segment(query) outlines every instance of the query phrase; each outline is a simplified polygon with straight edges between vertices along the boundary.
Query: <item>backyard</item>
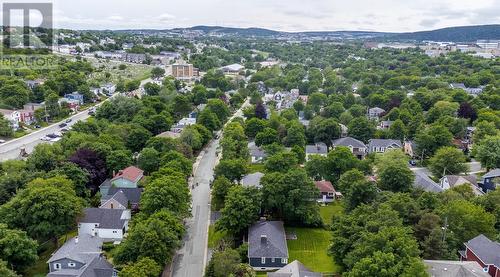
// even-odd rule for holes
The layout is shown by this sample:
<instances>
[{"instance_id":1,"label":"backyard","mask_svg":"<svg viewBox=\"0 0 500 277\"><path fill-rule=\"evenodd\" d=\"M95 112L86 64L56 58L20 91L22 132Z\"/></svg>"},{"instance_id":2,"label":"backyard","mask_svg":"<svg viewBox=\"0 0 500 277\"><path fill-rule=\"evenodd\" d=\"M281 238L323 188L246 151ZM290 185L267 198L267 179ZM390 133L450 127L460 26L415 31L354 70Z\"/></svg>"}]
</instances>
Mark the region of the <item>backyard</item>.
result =
<instances>
[{"instance_id":1,"label":"backyard","mask_svg":"<svg viewBox=\"0 0 500 277\"><path fill-rule=\"evenodd\" d=\"M340 201L336 201L336 202L331 203L326 206L321 206L320 209L320 214L324 224L328 225L332 225L332 220L334 215L340 215L343 211L342 203Z\"/></svg>"}]
</instances>

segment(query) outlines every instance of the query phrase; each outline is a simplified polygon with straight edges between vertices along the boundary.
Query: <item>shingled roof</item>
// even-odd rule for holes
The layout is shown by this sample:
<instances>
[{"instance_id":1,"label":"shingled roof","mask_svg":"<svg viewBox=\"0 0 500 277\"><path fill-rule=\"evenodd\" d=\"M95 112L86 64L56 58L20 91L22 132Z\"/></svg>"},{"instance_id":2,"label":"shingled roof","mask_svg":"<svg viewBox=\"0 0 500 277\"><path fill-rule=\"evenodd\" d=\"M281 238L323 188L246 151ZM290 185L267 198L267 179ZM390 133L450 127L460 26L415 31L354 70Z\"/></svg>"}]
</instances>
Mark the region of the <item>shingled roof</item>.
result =
<instances>
[{"instance_id":1,"label":"shingled roof","mask_svg":"<svg viewBox=\"0 0 500 277\"><path fill-rule=\"evenodd\" d=\"M127 219L122 219L122 214L128 210L114 209L87 208L84 211L84 217L78 222L83 223L99 223L99 228L106 229L122 229Z\"/></svg>"},{"instance_id":2,"label":"shingled roof","mask_svg":"<svg viewBox=\"0 0 500 277\"><path fill-rule=\"evenodd\" d=\"M311 270L307 268L300 262L296 260L291 263L280 269L275 272L269 273L268 272L267 277L320 277L323 275L320 273L312 272Z\"/></svg>"},{"instance_id":3,"label":"shingled roof","mask_svg":"<svg viewBox=\"0 0 500 277\"><path fill-rule=\"evenodd\" d=\"M288 258L288 250L286 240L286 235L282 221L260 221L250 226L248 234L248 241L249 245L248 252L248 257L259 257Z\"/></svg>"},{"instance_id":4,"label":"shingled roof","mask_svg":"<svg viewBox=\"0 0 500 277\"><path fill-rule=\"evenodd\" d=\"M143 177L144 171L134 166L130 166L126 168L122 170L121 170L113 177L112 181L117 179L119 178L123 178L128 180L132 182L137 182Z\"/></svg>"},{"instance_id":5,"label":"shingled roof","mask_svg":"<svg viewBox=\"0 0 500 277\"><path fill-rule=\"evenodd\" d=\"M500 268L500 243L491 240L482 234L480 234L474 238L465 243L464 243L466 247L473 251L476 256L485 264L492 264Z\"/></svg>"}]
</instances>

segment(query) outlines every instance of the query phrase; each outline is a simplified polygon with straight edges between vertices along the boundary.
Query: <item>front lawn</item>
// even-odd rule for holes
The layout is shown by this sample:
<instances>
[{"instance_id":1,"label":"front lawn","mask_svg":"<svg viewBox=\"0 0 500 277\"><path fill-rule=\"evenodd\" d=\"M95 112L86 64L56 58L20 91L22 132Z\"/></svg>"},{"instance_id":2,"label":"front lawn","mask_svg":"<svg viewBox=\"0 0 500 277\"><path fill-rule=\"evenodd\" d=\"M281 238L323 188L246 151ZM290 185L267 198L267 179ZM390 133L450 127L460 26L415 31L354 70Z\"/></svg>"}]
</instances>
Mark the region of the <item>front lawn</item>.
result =
<instances>
[{"instance_id":1,"label":"front lawn","mask_svg":"<svg viewBox=\"0 0 500 277\"><path fill-rule=\"evenodd\" d=\"M331 225L332 223L333 216L337 216L342 214L343 213L343 209L342 204L339 200L329 204L325 206L320 206L320 213L323 223L327 225Z\"/></svg>"},{"instance_id":2,"label":"front lawn","mask_svg":"<svg viewBox=\"0 0 500 277\"><path fill-rule=\"evenodd\" d=\"M296 260L300 261L307 267L313 271L323 273L337 273L341 271L341 267L335 264L332 257L328 256L327 252L331 241L331 232L320 228L286 228L286 233L293 233L297 235L297 240L287 240L289 255L289 262Z\"/></svg>"}]
</instances>

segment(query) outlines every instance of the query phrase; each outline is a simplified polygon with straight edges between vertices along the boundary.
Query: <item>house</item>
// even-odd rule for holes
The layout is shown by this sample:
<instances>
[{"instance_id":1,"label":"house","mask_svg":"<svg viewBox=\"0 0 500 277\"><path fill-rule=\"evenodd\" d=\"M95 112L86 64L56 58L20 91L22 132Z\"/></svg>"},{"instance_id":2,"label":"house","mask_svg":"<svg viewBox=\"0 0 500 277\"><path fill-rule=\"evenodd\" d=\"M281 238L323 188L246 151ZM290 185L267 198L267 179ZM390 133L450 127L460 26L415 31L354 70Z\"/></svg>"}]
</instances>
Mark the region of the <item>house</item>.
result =
<instances>
[{"instance_id":1,"label":"house","mask_svg":"<svg viewBox=\"0 0 500 277\"><path fill-rule=\"evenodd\" d=\"M123 54L122 59L127 62L134 63L142 64L143 63L146 61L146 54L124 53L126 54Z\"/></svg>"},{"instance_id":2,"label":"house","mask_svg":"<svg viewBox=\"0 0 500 277\"><path fill-rule=\"evenodd\" d=\"M258 172L250 174L249 174L243 177L240 183L241 183L242 186L247 187L252 187L261 188L262 186L260 183L261 178L264 176L264 173Z\"/></svg>"},{"instance_id":3,"label":"house","mask_svg":"<svg viewBox=\"0 0 500 277\"><path fill-rule=\"evenodd\" d=\"M371 139L369 140L368 149L368 153L384 153L388 150L396 149L400 149L403 147L401 143L402 142L398 140L388 139Z\"/></svg>"},{"instance_id":4,"label":"house","mask_svg":"<svg viewBox=\"0 0 500 277\"><path fill-rule=\"evenodd\" d=\"M469 276L474 277L491 277L488 273L484 272L480 265L476 262L472 261L456 261L434 260L423 260L424 263L430 276L435 277L465 277Z\"/></svg>"},{"instance_id":5,"label":"house","mask_svg":"<svg viewBox=\"0 0 500 277\"><path fill-rule=\"evenodd\" d=\"M375 108L370 108L368 111L368 115L369 119L375 120L379 120L379 119L386 111L384 109L377 107L373 107Z\"/></svg>"},{"instance_id":6,"label":"house","mask_svg":"<svg viewBox=\"0 0 500 277\"><path fill-rule=\"evenodd\" d=\"M175 139L180 137L181 135L181 133L169 131L167 131L157 135L156 137L167 138L171 138Z\"/></svg>"},{"instance_id":7,"label":"house","mask_svg":"<svg viewBox=\"0 0 500 277\"><path fill-rule=\"evenodd\" d=\"M79 101L77 102L81 105L84 104L84 96L78 92L72 92L74 93L66 94L64 95L64 99L75 101Z\"/></svg>"},{"instance_id":8,"label":"house","mask_svg":"<svg viewBox=\"0 0 500 277\"><path fill-rule=\"evenodd\" d=\"M465 91L466 89L466 87L464 83L452 83L448 86L452 89L461 89Z\"/></svg>"},{"instance_id":9,"label":"house","mask_svg":"<svg viewBox=\"0 0 500 277\"><path fill-rule=\"evenodd\" d=\"M306 155L306 161L309 161L311 156L314 155L326 157L328 153L328 148L326 144L321 142L319 143L314 144L316 145L308 145L307 144L305 153Z\"/></svg>"},{"instance_id":10,"label":"house","mask_svg":"<svg viewBox=\"0 0 500 277\"><path fill-rule=\"evenodd\" d=\"M173 132L180 133L184 130L185 127L196 124L196 118L182 118L176 125L171 128L172 133Z\"/></svg>"},{"instance_id":11,"label":"house","mask_svg":"<svg viewBox=\"0 0 500 277\"><path fill-rule=\"evenodd\" d=\"M20 115L19 111L14 110L0 109L0 114L2 114L5 119L8 120L12 129L16 130L19 128L19 124L21 119L21 115Z\"/></svg>"},{"instance_id":12,"label":"house","mask_svg":"<svg viewBox=\"0 0 500 277\"><path fill-rule=\"evenodd\" d=\"M439 193L444 191L442 187L438 184L434 182L431 178L424 174L415 174L415 177L413 185L414 188L423 190L423 191Z\"/></svg>"},{"instance_id":13,"label":"house","mask_svg":"<svg viewBox=\"0 0 500 277\"><path fill-rule=\"evenodd\" d=\"M340 192L336 192L331 182L323 180L324 181L315 181L314 183L316 187L319 191L320 193L318 202L319 201L325 203L336 201L334 200L339 199L343 196Z\"/></svg>"},{"instance_id":14,"label":"house","mask_svg":"<svg viewBox=\"0 0 500 277\"><path fill-rule=\"evenodd\" d=\"M464 251L458 251L461 257L461 261L474 261L478 263L483 269L483 270L488 272L490 276L495 277L500 277L500 243L492 240L481 234L465 243L464 244L466 248Z\"/></svg>"},{"instance_id":15,"label":"house","mask_svg":"<svg viewBox=\"0 0 500 277\"><path fill-rule=\"evenodd\" d=\"M394 122L395 121L381 121L379 125L378 127L377 125L377 128L382 130L386 130L390 128Z\"/></svg>"},{"instance_id":16,"label":"house","mask_svg":"<svg viewBox=\"0 0 500 277\"><path fill-rule=\"evenodd\" d=\"M471 187L475 195L480 195L484 194L482 190L478 187L476 179L476 177L472 175L463 176L455 175L446 175L441 178L439 183L441 187L444 191L445 190L462 185L467 184Z\"/></svg>"},{"instance_id":17,"label":"house","mask_svg":"<svg viewBox=\"0 0 500 277\"><path fill-rule=\"evenodd\" d=\"M351 137L347 137L338 139L332 141L332 144L333 148L340 146L348 147L355 156L359 159L364 159L367 153L367 146L362 142L358 140Z\"/></svg>"},{"instance_id":18,"label":"house","mask_svg":"<svg viewBox=\"0 0 500 277\"><path fill-rule=\"evenodd\" d=\"M255 145L255 142L249 142L248 145L249 151L251 158L251 162L255 164L256 163L260 163L268 156L262 148Z\"/></svg>"},{"instance_id":19,"label":"house","mask_svg":"<svg viewBox=\"0 0 500 277\"><path fill-rule=\"evenodd\" d=\"M108 195L101 195L101 204L100 208L113 209L127 209L138 210L141 197L144 188L123 188L111 187L108 191Z\"/></svg>"},{"instance_id":20,"label":"house","mask_svg":"<svg viewBox=\"0 0 500 277\"><path fill-rule=\"evenodd\" d=\"M274 272L271 272L267 273L267 277L322 277L322 274L320 273L313 272L309 269L305 267L302 263L296 260L278 270Z\"/></svg>"},{"instance_id":21,"label":"house","mask_svg":"<svg viewBox=\"0 0 500 277\"><path fill-rule=\"evenodd\" d=\"M20 119L20 123L21 122L27 125L30 125L36 122L35 113L35 111L43 107L43 105L42 104L34 103L28 103L24 105L22 110L19 110Z\"/></svg>"},{"instance_id":22,"label":"house","mask_svg":"<svg viewBox=\"0 0 500 277\"><path fill-rule=\"evenodd\" d=\"M44 80L40 79L35 79L37 80L26 80L25 83L28 87L32 90L41 85L44 84Z\"/></svg>"},{"instance_id":23,"label":"house","mask_svg":"<svg viewBox=\"0 0 500 277\"><path fill-rule=\"evenodd\" d=\"M479 186L481 187L484 192L492 191L496 189L496 188L500 186L500 169L496 169L492 170L482 176L482 180L479 182Z\"/></svg>"},{"instance_id":24,"label":"house","mask_svg":"<svg viewBox=\"0 0 500 277\"><path fill-rule=\"evenodd\" d=\"M48 277L59 277L63 276L68 277L112 277L117 276L117 272L109 262L102 255L102 247L103 241L100 237L83 234L69 240L55 252L52 255L47 262L49 266L49 270Z\"/></svg>"},{"instance_id":25,"label":"house","mask_svg":"<svg viewBox=\"0 0 500 277\"><path fill-rule=\"evenodd\" d=\"M405 141L403 147L405 154L409 155L412 158L416 156L417 147L415 143L412 141Z\"/></svg>"},{"instance_id":26,"label":"house","mask_svg":"<svg viewBox=\"0 0 500 277\"><path fill-rule=\"evenodd\" d=\"M348 128L347 126L343 124L339 124L341 131L341 138L347 137L348 135Z\"/></svg>"},{"instance_id":27,"label":"house","mask_svg":"<svg viewBox=\"0 0 500 277\"><path fill-rule=\"evenodd\" d=\"M58 101L58 102L60 106L65 106L65 104L68 108L74 112L77 112L79 109L81 104L79 100L76 100L64 98L60 98Z\"/></svg>"},{"instance_id":28,"label":"house","mask_svg":"<svg viewBox=\"0 0 500 277\"><path fill-rule=\"evenodd\" d=\"M107 83L102 86L101 85L100 92L107 95L111 95L115 93L116 89L116 85L115 85L111 83Z\"/></svg>"},{"instance_id":29,"label":"house","mask_svg":"<svg viewBox=\"0 0 500 277\"><path fill-rule=\"evenodd\" d=\"M84 211L84 215L78 224L78 232L79 236L84 235L96 236L106 241L113 241L117 242L121 241L128 230L128 224L131 218L131 211L126 209L112 209L90 208L86 208Z\"/></svg>"},{"instance_id":30,"label":"house","mask_svg":"<svg viewBox=\"0 0 500 277\"><path fill-rule=\"evenodd\" d=\"M249 264L257 271L262 271L278 269L283 267L288 264L288 251L284 226L282 221L268 221L262 220L249 227L248 236L248 252Z\"/></svg>"},{"instance_id":31,"label":"house","mask_svg":"<svg viewBox=\"0 0 500 277\"><path fill-rule=\"evenodd\" d=\"M143 179L144 175L144 171L134 166L131 166L119 171L112 179L108 179L103 182L100 186L100 192L102 196L109 195L109 192L112 187L121 188L137 188L139 182Z\"/></svg>"}]
</instances>

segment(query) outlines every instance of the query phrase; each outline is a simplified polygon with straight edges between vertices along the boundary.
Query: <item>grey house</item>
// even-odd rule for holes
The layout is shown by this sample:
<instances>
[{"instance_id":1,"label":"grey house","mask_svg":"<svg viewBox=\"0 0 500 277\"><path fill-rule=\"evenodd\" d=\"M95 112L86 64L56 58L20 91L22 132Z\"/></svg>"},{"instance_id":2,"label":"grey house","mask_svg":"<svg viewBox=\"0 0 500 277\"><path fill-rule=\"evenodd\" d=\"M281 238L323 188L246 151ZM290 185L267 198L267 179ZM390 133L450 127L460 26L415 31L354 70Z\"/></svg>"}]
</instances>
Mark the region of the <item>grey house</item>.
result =
<instances>
[{"instance_id":1,"label":"grey house","mask_svg":"<svg viewBox=\"0 0 500 277\"><path fill-rule=\"evenodd\" d=\"M328 148L326 144L321 142L320 142L313 145L308 145L307 144L305 154L306 152L306 161L309 161L311 156L312 155L316 155L326 157L328 153Z\"/></svg>"},{"instance_id":2,"label":"grey house","mask_svg":"<svg viewBox=\"0 0 500 277\"><path fill-rule=\"evenodd\" d=\"M101 204L100 208L116 209L126 209L139 210L139 204L143 190L143 188L118 188L113 186L109 188L107 195L101 195Z\"/></svg>"},{"instance_id":3,"label":"grey house","mask_svg":"<svg viewBox=\"0 0 500 277\"><path fill-rule=\"evenodd\" d=\"M343 138L337 139L332 141L332 144L333 148L340 146L348 147L355 156L359 159L364 159L364 158L367 154L367 147L363 142L351 137L345 137Z\"/></svg>"},{"instance_id":4,"label":"grey house","mask_svg":"<svg viewBox=\"0 0 500 277\"><path fill-rule=\"evenodd\" d=\"M73 238L69 240L51 256L47 263L49 264L49 272L48 277L70 277L110 277L117 276L117 272L114 270L112 265L102 255L102 240L98 237L84 234L78 237Z\"/></svg>"},{"instance_id":5,"label":"grey house","mask_svg":"<svg viewBox=\"0 0 500 277\"><path fill-rule=\"evenodd\" d=\"M492 170L482 176L482 180L478 183L484 192L492 191L496 189L500 185L500 181L497 180L500 178L500 169L496 169Z\"/></svg>"},{"instance_id":6,"label":"grey house","mask_svg":"<svg viewBox=\"0 0 500 277\"><path fill-rule=\"evenodd\" d=\"M248 235L248 242L249 246L248 251L249 264L257 271L264 271L282 268L288 264L288 251L285 232L283 222L279 221L260 221L249 227Z\"/></svg>"},{"instance_id":7,"label":"grey house","mask_svg":"<svg viewBox=\"0 0 500 277\"><path fill-rule=\"evenodd\" d=\"M251 162L254 163L260 163L268 156L262 148L255 145L255 142L249 142L248 145L249 152L251 157Z\"/></svg>"},{"instance_id":8,"label":"grey house","mask_svg":"<svg viewBox=\"0 0 500 277\"><path fill-rule=\"evenodd\" d=\"M302 263L296 260L282 268L274 272L267 273L267 277L322 277L322 274L320 273L313 272L309 269L305 267Z\"/></svg>"},{"instance_id":9,"label":"grey house","mask_svg":"<svg viewBox=\"0 0 500 277\"><path fill-rule=\"evenodd\" d=\"M261 188L262 186L260 183L261 178L264 176L264 173L258 172L250 174L249 174L243 177L241 181L241 185L245 187L252 187Z\"/></svg>"},{"instance_id":10,"label":"grey house","mask_svg":"<svg viewBox=\"0 0 500 277\"><path fill-rule=\"evenodd\" d=\"M371 153L384 153L388 150L397 149L402 149L403 147L402 143L398 140L388 139L370 139L369 141L368 148L368 152Z\"/></svg>"}]
</instances>

